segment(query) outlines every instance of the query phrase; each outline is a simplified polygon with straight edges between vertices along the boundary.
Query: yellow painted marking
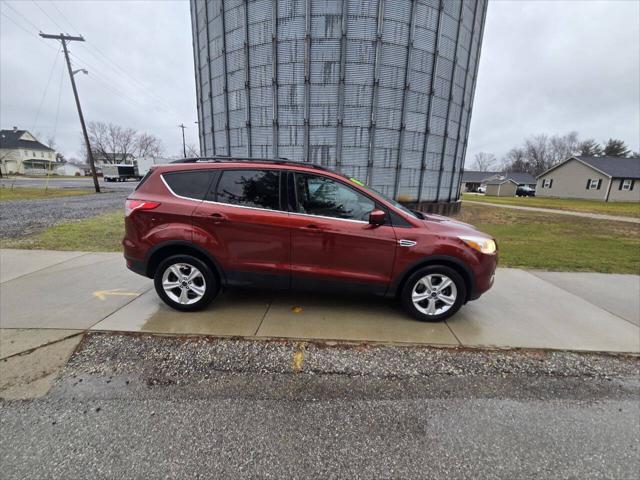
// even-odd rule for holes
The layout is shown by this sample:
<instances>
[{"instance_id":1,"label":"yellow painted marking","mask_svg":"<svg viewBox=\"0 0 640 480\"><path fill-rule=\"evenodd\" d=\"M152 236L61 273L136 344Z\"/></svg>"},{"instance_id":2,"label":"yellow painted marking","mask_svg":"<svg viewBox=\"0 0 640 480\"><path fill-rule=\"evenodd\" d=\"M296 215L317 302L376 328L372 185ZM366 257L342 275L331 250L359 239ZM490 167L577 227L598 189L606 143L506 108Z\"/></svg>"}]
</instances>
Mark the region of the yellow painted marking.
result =
<instances>
[{"instance_id":1,"label":"yellow painted marking","mask_svg":"<svg viewBox=\"0 0 640 480\"><path fill-rule=\"evenodd\" d=\"M294 353L292 367L294 372L298 372L302 371L303 364L304 360L304 352L306 344L305 342L301 342L297 344L297 349Z\"/></svg>"},{"instance_id":2,"label":"yellow painted marking","mask_svg":"<svg viewBox=\"0 0 640 480\"><path fill-rule=\"evenodd\" d=\"M111 290L102 290L93 292L93 296L94 296L101 300L106 300L106 296L136 296L136 297L140 295L140 293L134 292L125 292L120 289L113 289Z\"/></svg>"},{"instance_id":3,"label":"yellow painted marking","mask_svg":"<svg viewBox=\"0 0 640 480\"><path fill-rule=\"evenodd\" d=\"M303 310L303 308L299 306L295 306L291 309L293 313L301 313Z\"/></svg>"}]
</instances>

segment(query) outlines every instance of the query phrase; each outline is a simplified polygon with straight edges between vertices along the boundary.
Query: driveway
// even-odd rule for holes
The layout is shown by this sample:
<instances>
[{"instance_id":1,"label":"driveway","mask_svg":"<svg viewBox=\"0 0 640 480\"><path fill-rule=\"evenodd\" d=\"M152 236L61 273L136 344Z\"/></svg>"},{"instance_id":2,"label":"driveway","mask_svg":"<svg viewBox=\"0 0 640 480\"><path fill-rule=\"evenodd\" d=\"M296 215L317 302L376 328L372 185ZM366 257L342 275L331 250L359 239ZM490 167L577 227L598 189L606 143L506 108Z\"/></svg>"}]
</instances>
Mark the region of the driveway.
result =
<instances>
[{"instance_id":1,"label":"driveway","mask_svg":"<svg viewBox=\"0 0 640 480\"><path fill-rule=\"evenodd\" d=\"M393 300L373 297L334 296L293 292L284 293L231 289L204 311L192 313L178 313L168 308L159 300L152 287L152 281L129 272L120 254L98 253L1 250L2 275L1 282L0 327L6 329L51 329L138 332L169 334L195 334L257 338L280 338L479 347L502 347L640 353L639 301L640 277L632 275L566 274L507 269L498 269L494 288L477 301L466 304L456 316L444 323L421 323L409 318Z\"/></svg>"}]
</instances>

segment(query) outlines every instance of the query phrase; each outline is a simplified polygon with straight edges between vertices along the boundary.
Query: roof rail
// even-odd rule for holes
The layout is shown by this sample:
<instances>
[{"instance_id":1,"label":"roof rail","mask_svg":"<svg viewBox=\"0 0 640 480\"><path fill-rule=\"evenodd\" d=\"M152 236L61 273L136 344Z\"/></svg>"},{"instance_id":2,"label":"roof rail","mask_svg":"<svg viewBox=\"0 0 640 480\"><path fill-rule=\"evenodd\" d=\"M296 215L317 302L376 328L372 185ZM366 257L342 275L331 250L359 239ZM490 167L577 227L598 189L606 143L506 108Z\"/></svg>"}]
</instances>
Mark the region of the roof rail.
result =
<instances>
[{"instance_id":1,"label":"roof rail","mask_svg":"<svg viewBox=\"0 0 640 480\"><path fill-rule=\"evenodd\" d=\"M302 166L326 171L330 171L330 169L323 166L311 163L291 160L283 157L271 158L239 157L235 157L224 155L217 155L212 157L200 157L188 158L176 160L170 163L204 163L209 162L214 163L235 162L233 163L249 162L270 163L288 165Z\"/></svg>"}]
</instances>

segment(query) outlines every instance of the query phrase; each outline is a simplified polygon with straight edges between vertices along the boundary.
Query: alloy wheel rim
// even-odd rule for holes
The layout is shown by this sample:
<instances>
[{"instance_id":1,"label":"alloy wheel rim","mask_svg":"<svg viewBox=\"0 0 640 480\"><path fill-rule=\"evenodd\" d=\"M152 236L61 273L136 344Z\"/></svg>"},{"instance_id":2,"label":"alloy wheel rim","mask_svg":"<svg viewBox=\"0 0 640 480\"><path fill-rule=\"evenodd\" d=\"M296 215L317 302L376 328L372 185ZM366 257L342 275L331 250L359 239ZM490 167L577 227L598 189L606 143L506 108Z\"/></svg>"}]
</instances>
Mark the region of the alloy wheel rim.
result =
<instances>
[{"instance_id":1,"label":"alloy wheel rim","mask_svg":"<svg viewBox=\"0 0 640 480\"><path fill-rule=\"evenodd\" d=\"M175 263L167 268L164 272L162 278L162 286L164 291L171 300L182 305L190 305L198 302L204 295L206 291L206 282L201 271L191 264L185 263Z\"/></svg>"},{"instance_id":2,"label":"alloy wheel rim","mask_svg":"<svg viewBox=\"0 0 640 480\"><path fill-rule=\"evenodd\" d=\"M430 274L424 276L416 282L412 290L412 302L416 309L425 315L432 316L440 315L448 311L455 304L457 297L457 288L452 279L445 275L441 274Z\"/></svg>"}]
</instances>

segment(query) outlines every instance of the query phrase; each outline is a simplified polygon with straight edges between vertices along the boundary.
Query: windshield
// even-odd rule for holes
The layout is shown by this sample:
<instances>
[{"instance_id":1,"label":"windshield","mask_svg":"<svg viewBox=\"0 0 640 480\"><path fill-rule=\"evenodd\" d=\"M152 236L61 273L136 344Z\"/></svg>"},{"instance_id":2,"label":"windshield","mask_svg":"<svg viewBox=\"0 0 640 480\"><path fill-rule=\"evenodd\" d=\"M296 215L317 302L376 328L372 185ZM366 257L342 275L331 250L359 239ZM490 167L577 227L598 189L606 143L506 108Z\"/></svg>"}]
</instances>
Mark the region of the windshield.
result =
<instances>
[{"instance_id":1,"label":"windshield","mask_svg":"<svg viewBox=\"0 0 640 480\"><path fill-rule=\"evenodd\" d=\"M411 210L394 200L390 198L386 195L367 185L354 178L350 178L350 182L351 181L382 198L391 204L395 207L407 214L415 218L424 219L424 216L420 212L416 212Z\"/></svg>"}]
</instances>

